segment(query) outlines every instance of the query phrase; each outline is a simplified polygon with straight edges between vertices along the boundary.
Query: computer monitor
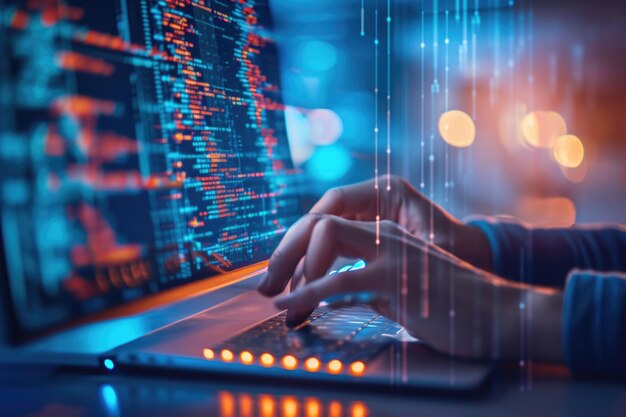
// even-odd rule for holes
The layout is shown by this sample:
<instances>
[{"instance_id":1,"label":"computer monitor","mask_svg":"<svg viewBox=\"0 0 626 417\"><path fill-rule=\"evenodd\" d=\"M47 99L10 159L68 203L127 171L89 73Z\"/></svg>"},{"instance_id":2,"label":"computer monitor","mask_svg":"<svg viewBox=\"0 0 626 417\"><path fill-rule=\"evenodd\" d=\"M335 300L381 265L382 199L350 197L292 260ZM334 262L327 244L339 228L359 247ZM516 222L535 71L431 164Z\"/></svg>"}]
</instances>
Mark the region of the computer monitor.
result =
<instances>
[{"instance_id":1,"label":"computer monitor","mask_svg":"<svg viewBox=\"0 0 626 417\"><path fill-rule=\"evenodd\" d=\"M297 174L291 162L286 135L277 52L267 0L226 1L206 0L26 0L1 2L0 9L0 216L4 285L15 337L28 336L76 319L189 282L221 274L266 259L287 227L302 213L296 188Z\"/></svg>"}]
</instances>

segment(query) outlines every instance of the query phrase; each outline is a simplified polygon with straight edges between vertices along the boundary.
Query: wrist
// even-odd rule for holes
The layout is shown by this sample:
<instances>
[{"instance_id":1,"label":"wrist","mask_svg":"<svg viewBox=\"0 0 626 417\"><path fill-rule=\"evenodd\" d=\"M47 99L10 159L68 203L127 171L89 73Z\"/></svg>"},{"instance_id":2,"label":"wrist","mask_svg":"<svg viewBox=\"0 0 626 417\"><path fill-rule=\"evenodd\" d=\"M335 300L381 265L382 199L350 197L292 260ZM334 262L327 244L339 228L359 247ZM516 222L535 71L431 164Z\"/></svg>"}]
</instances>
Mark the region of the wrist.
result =
<instances>
[{"instance_id":1,"label":"wrist","mask_svg":"<svg viewBox=\"0 0 626 417\"><path fill-rule=\"evenodd\" d=\"M529 342L531 359L541 362L547 362L560 363L564 361L563 355L562 338L562 328L563 294L561 291L548 289L530 291L529 299L530 313L528 318L530 326L529 332L530 338Z\"/></svg>"},{"instance_id":2,"label":"wrist","mask_svg":"<svg viewBox=\"0 0 626 417\"><path fill-rule=\"evenodd\" d=\"M524 286L512 286L503 289L500 299L498 325L494 327L500 338L498 343L500 347L498 355L502 360L521 361L531 361L558 363L563 362L562 347L562 313L563 297L562 292L554 290Z\"/></svg>"},{"instance_id":3,"label":"wrist","mask_svg":"<svg viewBox=\"0 0 626 417\"><path fill-rule=\"evenodd\" d=\"M455 256L476 267L491 272L493 263L491 248L487 237L479 228L465 224L456 220L453 220L449 229L448 233L444 233L438 245Z\"/></svg>"}]
</instances>

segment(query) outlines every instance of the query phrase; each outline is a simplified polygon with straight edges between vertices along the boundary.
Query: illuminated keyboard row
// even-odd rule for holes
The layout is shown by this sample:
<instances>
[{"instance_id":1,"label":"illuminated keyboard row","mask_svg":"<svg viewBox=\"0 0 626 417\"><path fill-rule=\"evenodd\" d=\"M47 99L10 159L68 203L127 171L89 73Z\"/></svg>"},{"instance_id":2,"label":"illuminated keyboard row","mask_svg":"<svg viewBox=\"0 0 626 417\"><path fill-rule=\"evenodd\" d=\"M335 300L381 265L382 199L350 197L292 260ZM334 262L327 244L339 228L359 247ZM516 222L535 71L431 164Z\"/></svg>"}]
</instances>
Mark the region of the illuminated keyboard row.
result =
<instances>
[{"instance_id":1,"label":"illuminated keyboard row","mask_svg":"<svg viewBox=\"0 0 626 417\"><path fill-rule=\"evenodd\" d=\"M325 372L331 374L335 374L348 373L354 376L360 376L365 372L366 366L364 362L360 361L356 361L346 364L336 358L325 363L314 357L310 357L300 362L294 355L286 355L281 358L275 356L270 353L263 353L256 358L251 352L245 350L237 353L227 349L223 349L217 352L209 348L204 348L201 355L206 359L220 361L226 363L239 363L245 365L259 365L265 367L278 367L287 370L295 370L299 369L311 372Z\"/></svg>"}]
</instances>

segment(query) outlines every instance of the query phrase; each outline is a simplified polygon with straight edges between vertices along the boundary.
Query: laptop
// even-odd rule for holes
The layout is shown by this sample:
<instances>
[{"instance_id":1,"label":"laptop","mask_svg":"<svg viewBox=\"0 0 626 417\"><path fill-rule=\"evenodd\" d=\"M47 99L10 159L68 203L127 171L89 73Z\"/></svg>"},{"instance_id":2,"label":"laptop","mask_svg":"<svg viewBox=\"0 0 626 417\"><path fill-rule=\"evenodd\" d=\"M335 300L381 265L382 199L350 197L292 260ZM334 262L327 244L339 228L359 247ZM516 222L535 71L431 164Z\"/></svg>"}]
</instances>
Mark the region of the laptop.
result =
<instances>
[{"instance_id":1,"label":"laptop","mask_svg":"<svg viewBox=\"0 0 626 417\"><path fill-rule=\"evenodd\" d=\"M4 1L0 7L0 210L3 361L83 367L106 373L133 372L199 374L208 376L385 388L466 390L479 388L489 375L490 364L460 361L434 353L398 325L365 306L338 308L320 306L303 325L291 329L284 325L285 313L254 291L271 253L289 226L303 214L302 199L307 187L292 163L286 132L279 74L278 50L267 0L247 1L188 0L74 1ZM329 274L367 267L363 260L338 260Z\"/></svg>"}]
</instances>

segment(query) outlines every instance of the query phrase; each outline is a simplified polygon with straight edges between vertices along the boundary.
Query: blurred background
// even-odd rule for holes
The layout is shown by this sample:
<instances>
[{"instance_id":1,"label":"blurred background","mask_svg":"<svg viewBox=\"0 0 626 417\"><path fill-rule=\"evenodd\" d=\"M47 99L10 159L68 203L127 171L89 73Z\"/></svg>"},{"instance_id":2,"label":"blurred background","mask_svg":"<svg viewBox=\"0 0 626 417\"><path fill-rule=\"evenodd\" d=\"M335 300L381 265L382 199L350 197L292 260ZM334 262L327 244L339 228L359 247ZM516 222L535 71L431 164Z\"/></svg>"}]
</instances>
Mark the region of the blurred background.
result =
<instances>
[{"instance_id":1,"label":"blurred background","mask_svg":"<svg viewBox=\"0 0 626 417\"><path fill-rule=\"evenodd\" d=\"M555 0L284 0L272 2L282 53L283 80L288 128L293 158L305 174L311 203L327 188L372 177L377 167L379 174L390 172L404 176L427 195L461 218L472 213L511 215L537 225L559 226L606 221L626 223L626 170L624 166L626 126L626 6L619 1Z\"/></svg>"}]
</instances>

